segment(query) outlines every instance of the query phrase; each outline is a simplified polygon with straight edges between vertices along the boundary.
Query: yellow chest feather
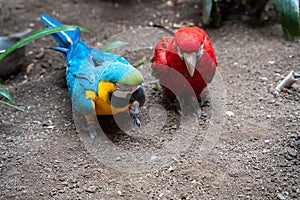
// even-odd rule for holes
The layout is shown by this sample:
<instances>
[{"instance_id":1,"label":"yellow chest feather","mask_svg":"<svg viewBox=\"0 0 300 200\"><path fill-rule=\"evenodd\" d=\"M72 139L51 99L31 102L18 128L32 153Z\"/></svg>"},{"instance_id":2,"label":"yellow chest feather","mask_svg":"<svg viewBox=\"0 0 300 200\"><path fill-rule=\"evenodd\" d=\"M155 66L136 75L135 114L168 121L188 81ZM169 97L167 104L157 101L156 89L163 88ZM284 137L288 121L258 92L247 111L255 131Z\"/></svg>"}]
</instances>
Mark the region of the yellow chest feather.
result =
<instances>
[{"instance_id":1,"label":"yellow chest feather","mask_svg":"<svg viewBox=\"0 0 300 200\"><path fill-rule=\"evenodd\" d=\"M111 105L109 101L109 94L113 92L115 88L115 84L110 82L105 81L101 81L98 85L98 96L94 91L88 90L90 91L86 91L86 94L87 98L93 100L93 101L95 104L95 110L97 115L110 115L126 111L129 107L131 105L128 105L122 108L116 108Z\"/></svg>"}]
</instances>

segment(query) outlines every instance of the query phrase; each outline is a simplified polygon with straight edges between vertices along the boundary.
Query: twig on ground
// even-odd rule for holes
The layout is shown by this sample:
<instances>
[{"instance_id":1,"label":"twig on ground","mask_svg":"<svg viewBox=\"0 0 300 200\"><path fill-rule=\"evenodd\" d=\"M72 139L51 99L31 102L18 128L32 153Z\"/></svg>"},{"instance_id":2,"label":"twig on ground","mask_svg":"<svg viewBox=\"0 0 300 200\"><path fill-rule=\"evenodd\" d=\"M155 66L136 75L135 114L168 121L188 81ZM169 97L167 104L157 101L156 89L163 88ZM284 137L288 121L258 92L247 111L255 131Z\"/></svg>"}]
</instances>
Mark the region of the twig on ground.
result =
<instances>
[{"instance_id":1,"label":"twig on ground","mask_svg":"<svg viewBox=\"0 0 300 200\"><path fill-rule=\"evenodd\" d=\"M300 74L294 73L294 71L291 71L276 87L274 91L274 94L277 95L281 92L283 88L288 88L294 83L298 80L296 79L300 79Z\"/></svg>"}]
</instances>

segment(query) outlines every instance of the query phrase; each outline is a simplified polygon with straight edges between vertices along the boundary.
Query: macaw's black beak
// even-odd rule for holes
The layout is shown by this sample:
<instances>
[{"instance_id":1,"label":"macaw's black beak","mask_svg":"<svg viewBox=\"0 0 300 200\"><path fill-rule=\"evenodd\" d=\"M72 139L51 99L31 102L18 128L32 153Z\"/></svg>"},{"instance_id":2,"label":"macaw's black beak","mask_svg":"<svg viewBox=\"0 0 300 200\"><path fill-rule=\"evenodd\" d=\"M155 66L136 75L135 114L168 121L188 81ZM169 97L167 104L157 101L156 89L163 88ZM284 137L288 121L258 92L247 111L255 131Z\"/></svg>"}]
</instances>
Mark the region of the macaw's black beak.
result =
<instances>
[{"instance_id":1,"label":"macaw's black beak","mask_svg":"<svg viewBox=\"0 0 300 200\"><path fill-rule=\"evenodd\" d=\"M121 108L133 103L135 101L139 102L140 107L141 106L145 103L146 95L143 85L140 85L138 86L132 90L116 90L111 94L111 98L110 98L112 106L113 106L116 108Z\"/></svg>"},{"instance_id":2,"label":"macaw's black beak","mask_svg":"<svg viewBox=\"0 0 300 200\"><path fill-rule=\"evenodd\" d=\"M139 104L140 106L144 105L146 98L146 94L144 88L144 86L143 85L139 85L139 86L132 94L130 99L130 103L133 103L135 101L139 102Z\"/></svg>"},{"instance_id":3,"label":"macaw's black beak","mask_svg":"<svg viewBox=\"0 0 300 200\"><path fill-rule=\"evenodd\" d=\"M119 108L127 106L131 104L131 106L129 109L129 113L135 124L139 127L141 127L141 123L139 119L138 118L139 112L140 114L139 107L140 106L141 106L145 103L146 95L143 85L140 85L133 90L134 91L118 90L114 91L111 96L111 103L114 107Z\"/></svg>"},{"instance_id":4,"label":"macaw's black beak","mask_svg":"<svg viewBox=\"0 0 300 200\"><path fill-rule=\"evenodd\" d=\"M146 97L145 91L143 85L140 85L136 91L135 90L131 96L130 101L130 102L132 106L131 107L129 111L130 113L130 115L133 120L134 124L135 124L139 127L141 127L141 123L138 117L140 112L138 107L144 105Z\"/></svg>"}]
</instances>

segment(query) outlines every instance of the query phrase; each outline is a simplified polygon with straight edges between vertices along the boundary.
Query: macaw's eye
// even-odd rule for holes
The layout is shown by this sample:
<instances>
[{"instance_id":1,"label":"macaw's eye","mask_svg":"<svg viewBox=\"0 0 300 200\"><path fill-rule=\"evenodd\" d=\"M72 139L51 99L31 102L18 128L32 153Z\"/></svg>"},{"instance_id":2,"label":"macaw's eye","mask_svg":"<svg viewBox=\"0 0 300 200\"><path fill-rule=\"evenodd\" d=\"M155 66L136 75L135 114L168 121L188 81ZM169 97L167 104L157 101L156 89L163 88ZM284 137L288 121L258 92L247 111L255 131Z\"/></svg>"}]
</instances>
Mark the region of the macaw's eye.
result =
<instances>
[{"instance_id":1,"label":"macaw's eye","mask_svg":"<svg viewBox=\"0 0 300 200\"><path fill-rule=\"evenodd\" d=\"M135 101L138 101L140 106L144 105L146 99L146 95L145 90L143 85L139 85L139 86L132 94L130 100L131 103Z\"/></svg>"},{"instance_id":2,"label":"macaw's eye","mask_svg":"<svg viewBox=\"0 0 300 200\"><path fill-rule=\"evenodd\" d=\"M178 46L177 48L177 53L179 57L183 60L184 60L183 54L180 48Z\"/></svg>"},{"instance_id":3,"label":"macaw's eye","mask_svg":"<svg viewBox=\"0 0 300 200\"><path fill-rule=\"evenodd\" d=\"M100 61L93 58L92 59L93 63L95 67L101 66L103 62L100 62Z\"/></svg>"},{"instance_id":4,"label":"macaw's eye","mask_svg":"<svg viewBox=\"0 0 300 200\"><path fill-rule=\"evenodd\" d=\"M202 56L204 53L204 44L201 44L199 50L197 54L197 60L199 60Z\"/></svg>"}]
</instances>

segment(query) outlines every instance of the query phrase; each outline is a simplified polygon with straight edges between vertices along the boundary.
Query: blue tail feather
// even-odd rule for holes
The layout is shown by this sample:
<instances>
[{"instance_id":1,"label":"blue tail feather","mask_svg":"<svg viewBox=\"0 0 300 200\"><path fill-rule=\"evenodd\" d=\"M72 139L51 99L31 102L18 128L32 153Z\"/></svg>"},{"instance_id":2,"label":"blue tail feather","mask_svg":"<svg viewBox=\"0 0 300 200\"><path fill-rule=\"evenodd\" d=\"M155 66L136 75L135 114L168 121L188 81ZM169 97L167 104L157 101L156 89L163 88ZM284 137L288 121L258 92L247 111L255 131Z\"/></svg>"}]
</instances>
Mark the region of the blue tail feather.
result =
<instances>
[{"instance_id":1,"label":"blue tail feather","mask_svg":"<svg viewBox=\"0 0 300 200\"><path fill-rule=\"evenodd\" d=\"M71 40L72 40L74 33L75 32L69 31L62 31L51 35L53 36L53 37L56 41L61 47L70 48L70 47L72 44ZM40 17L41 21L48 27L49 27L61 26L65 24L63 24L60 22L56 20L45 14L41 14Z\"/></svg>"},{"instance_id":2,"label":"blue tail feather","mask_svg":"<svg viewBox=\"0 0 300 200\"><path fill-rule=\"evenodd\" d=\"M72 55L72 53L80 40L80 30L81 29L77 28L76 27L74 35L72 39L72 46L71 44L69 54Z\"/></svg>"},{"instance_id":3,"label":"blue tail feather","mask_svg":"<svg viewBox=\"0 0 300 200\"><path fill-rule=\"evenodd\" d=\"M69 49L67 48L54 46L50 48L50 49L61 52L65 57L67 56Z\"/></svg>"},{"instance_id":4,"label":"blue tail feather","mask_svg":"<svg viewBox=\"0 0 300 200\"><path fill-rule=\"evenodd\" d=\"M78 27L73 31L63 31L52 34L52 35L58 44L59 42L59 47L56 46L51 48L52 49L61 52L64 56L66 61L67 67L71 67L72 69L72 73L76 74L78 69L79 69L86 60L87 57L90 53L92 49L87 46L80 38L80 30ZM62 23L56 20L45 14L43 14L39 16L43 22L46 26L51 27L59 26L63 25Z\"/></svg>"}]
</instances>

